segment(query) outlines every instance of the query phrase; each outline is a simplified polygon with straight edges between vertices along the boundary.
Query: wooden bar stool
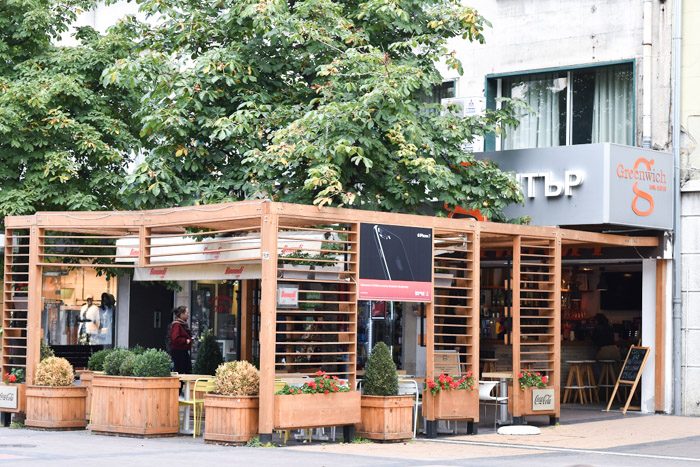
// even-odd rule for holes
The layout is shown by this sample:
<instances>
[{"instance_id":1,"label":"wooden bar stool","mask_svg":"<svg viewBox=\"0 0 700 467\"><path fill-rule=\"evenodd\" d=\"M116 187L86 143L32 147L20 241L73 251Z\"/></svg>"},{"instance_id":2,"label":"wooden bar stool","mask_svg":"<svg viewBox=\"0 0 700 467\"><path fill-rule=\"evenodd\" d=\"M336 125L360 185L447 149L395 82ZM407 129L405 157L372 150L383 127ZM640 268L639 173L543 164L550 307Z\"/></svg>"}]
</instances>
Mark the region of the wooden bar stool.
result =
<instances>
[{"instance_id":1,"label":"wooden bar stool","mask_svg":"<svg viewBox=\"0 0 700 467\"><path fill-rule=\"evenodd\" d=\"M582 369L583 371L582 375L585 388L588 397L589 403L595 402L598 403L600 402L599 394L598 393L598 388L593 369L593 365L597 362L594 360L584 360Z\"/></svg>"},{"instance_id":2,"label":"wooden bar stool","mask_svg":"<svg viewBox=\"0 0 700 467\"><path fill-rule=\"evenodd\" d=\"M600 374L598 382L598 386L599 392L604 394L605 401L607 401L616 381L615 368L616 360L598 360L600 367ZM620 390L616 394L616 399L621 402Z\"/></svg>"},{"instance_id":3,"label":"wooden bar stool","mask_svg":"<svg viewBox=\"0 0 700 467\"><path fill-rule=\"evenodd\" d=\"M581 405L588 403L589 398L587 395L587 387L584 383L584 378L587 374L586 361L580 360L574 361L566 361L569 367L567 378L562 398L562 403L576 402L578 400Z\"/></svg>"},{"instance_id":4,"label":"wooden bar stool","mask_svg":"<svg viewBox=\"0 0 700 467\"><path fill-rule=\"evenodd\" d=\"M497 360L496 358L482 358L484 359L480 359L480 364L481 374L489 372L494 372L496 371L496 367L495 367Z\"/></svg>"}]
</instances>

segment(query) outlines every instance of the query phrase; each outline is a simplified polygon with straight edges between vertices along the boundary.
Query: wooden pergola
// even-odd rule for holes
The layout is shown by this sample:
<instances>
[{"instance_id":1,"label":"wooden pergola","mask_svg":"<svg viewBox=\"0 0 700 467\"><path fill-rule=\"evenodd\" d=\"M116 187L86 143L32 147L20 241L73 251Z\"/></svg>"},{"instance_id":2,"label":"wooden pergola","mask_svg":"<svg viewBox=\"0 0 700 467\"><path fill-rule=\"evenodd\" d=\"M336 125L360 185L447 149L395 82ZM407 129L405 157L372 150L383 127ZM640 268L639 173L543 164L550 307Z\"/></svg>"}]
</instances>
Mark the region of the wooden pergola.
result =
<instances>
[{"instance_id":1,"label":"wooden pergola","mask_svg":"<svg viewBox=\"0 0 700 467\"><path fill-rule=\"evenodd\" d=\"M98 267L121 268L175 268L203 264L261 264L260 343L260 404L259 433L266 436L276 429L300 426L324 426L324 419L281 423L275 412L275 378L284 372L310 376L320 368L347 380L351 388L355 388L356 374L360 223L373 223L430 228L433 233L433 277L449 273L454 279L447 285L434 283L433 301L426 303L426 379L436 375L436 352L456 351L465 370L479 375L479 290L480 252L486 249L509 249L512 253L512 320L513 372L526 367L548 375L556 395L556 408L549 416L559 417L561 292L561 261L563 244L622 247L658 247L658 239L489 222L255 201L130 212L44 212L29 216L6 217L2 373L14 368L26 368L27 383L32 383L40 352L42 300L42 272L54 268ZM314 239L292 250L332 258L313 260L317 264L329 262L329 272L299 275L294 263L308 263L303 254L290 255L285 242L298 242L300 236ZM277 306L278 285L291 284L299 288L299 306L293 309ZM118 253L117 241L124 238L138 239L138 256L128 261ZM514 417L522 416L518 402L520 391L512 391ZM423 405L426 420L436 420L431 404ZM326 349L320 352L306 350L309 346ZM303 327L311 323L315 326L312 333Z\"/></svg>"}]
</instances>

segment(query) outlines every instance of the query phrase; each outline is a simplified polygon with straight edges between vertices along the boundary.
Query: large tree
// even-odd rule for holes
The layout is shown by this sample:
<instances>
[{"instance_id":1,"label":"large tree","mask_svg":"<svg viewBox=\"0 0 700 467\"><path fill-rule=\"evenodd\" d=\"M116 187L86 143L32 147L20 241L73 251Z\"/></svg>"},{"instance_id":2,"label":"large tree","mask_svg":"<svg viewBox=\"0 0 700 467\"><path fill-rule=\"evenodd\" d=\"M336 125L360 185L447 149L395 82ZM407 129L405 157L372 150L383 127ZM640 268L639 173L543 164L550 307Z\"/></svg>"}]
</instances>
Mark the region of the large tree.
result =
<instances>
[{"instance_id":1,"label":"large tree","mask_svg":"<svg viewBox=\"0 0 700 467\"><path fill-rule=\"evenodd\" d=\"M120 35L136 45L137 54L118 62L103 73L103 85L143 94L140 111L141 135L153 148L129 179L122 193L138 208L266 197L285 201L397 211L418 211L431 202L479 209L490 218L498 219L504 206L522 198L515 181L490 164L477 160L463 149L465 142L515 123L510 101L480 117L462 118L425 101L433 86L441 82L437 63L461 69L447 41L455 36L482 43L487 22L473 9L463 6L459 0L139 0L142 12L150 17L145 23L131 18L121 25Z\"/></svg>"},{"instance_id":2,"label":"large tree","mask_svg":"<svg viewBox=\"0 0 700 467\"><path fill-rule=\"evenodd\" d=\"M59 46L61 35L66 33L80 11L92 7L94 2L83 0L4 0L0 6L0 222L5 215L30 214L39 210L92 210L124 207L120 193L128 163L139 148L138 129L140 125L134 116L138 96L122 90L101 86L101 73L118 59L128 58L133 46L117 28L112 35L102 36L90 28L81 28L76 33L77 45L69 47Z\"/></svg>"}]
</instances>

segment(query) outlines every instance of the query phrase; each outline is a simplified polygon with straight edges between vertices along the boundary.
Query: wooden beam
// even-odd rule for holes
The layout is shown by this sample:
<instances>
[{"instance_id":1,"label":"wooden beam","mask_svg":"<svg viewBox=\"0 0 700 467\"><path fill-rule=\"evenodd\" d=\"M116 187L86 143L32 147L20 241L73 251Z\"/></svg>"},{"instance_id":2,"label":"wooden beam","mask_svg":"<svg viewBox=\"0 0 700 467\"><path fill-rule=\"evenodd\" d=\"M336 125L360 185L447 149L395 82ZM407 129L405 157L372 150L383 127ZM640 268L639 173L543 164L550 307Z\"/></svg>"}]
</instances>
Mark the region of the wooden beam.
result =
<instances>
[{"instance_id":1,"label":"wooden beam","mask_svg":"<svg viewBox=\"0 0 700 467\"><path fill-rule=\"evenodd\" d=\"M561 229L561 235L562 243L566 244L571 242L588 244L593 245L622 246L620 247L657 247L659 244L659 237L648 237L632 236L609 234L600 233L565 229Z\"/></svg>"},{"instance_id":2,"label":"wooden beam","mask_svg":"<svg viewBox=\"0 0 700 467\"><path fill-rule=\"evenodd\" d=\"M655 326L655 412L665 412L665 359L666 311L666 268L667 264L666 260L656 260L656 303Z\"/></svg>"},{"instance_id":3,"label":"wooden beam","mask_svg":"<svg viewBox=\"0 0 700 467\"><path fill-rule=\"evenodd\" d=\"M277 247L278 215L267 210L262 216L261 233L262 279L260 334L259 338L260 346L260 377L259 400L259 433L266 436L272 434L274 427L274 390L275 368L276 328L277 266L278 255Z\"/></svg>"}]
</instances>

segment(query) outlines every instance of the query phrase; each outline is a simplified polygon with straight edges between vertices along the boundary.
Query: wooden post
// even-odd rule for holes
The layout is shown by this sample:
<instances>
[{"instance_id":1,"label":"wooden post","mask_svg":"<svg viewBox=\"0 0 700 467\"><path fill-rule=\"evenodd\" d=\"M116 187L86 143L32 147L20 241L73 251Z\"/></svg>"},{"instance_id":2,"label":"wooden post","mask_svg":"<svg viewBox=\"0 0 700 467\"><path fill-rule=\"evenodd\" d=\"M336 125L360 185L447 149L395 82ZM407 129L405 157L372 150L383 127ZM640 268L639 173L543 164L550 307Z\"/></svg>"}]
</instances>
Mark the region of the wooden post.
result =
<instances>
[{"instance_id":1,"label":"wooden post","mask_svg":"<svg viewBox=\"0 0 700 467\"><path fill-rule=\"evenodd\" d=\"M239 340L240 350L240 354L239 359L249 361L249 355L247 343L249 334L248 322L251 316L248 301L249 303L249 287L250 280L241 280L240 283L240 327L241 331Z\"/></svg>"},{"instance_id":2,"label":"wooden post","mask_svg":"<svg viewBox=\"0 0 700 467\"><path fill-rule=\"evenodd\" d=\"M521 237L516 235L513 239L513 257L511 287L512 291L512 305L511 309L512 335L512 393L508 395L512 400L513 414L513 418L522 417L520 399L523 393L519 390L518 379L518 374L521 369L521 359L520 350L521 336L520 321L521 281Z\"/></svg>"},{"instance_id":3,"label":"wooden post","mask_svg":"<svg viewBox=\"0 0 700 467\"><path fill-rule=\"evenodd\" d=\"M425 381L428 382L434 378L435 352L435 347L434 325L435 321L434 312L434 307L435 297L433 292L431 302L425 303L425 312L426 316L425 323L426 366L426 370ZM424 398L424 400L429 399L431 403L423 404L423 417L429 422L434 423L435 419L434 406L433 408L432 398ZM433 291L435 290L435 276L434 272L435 266L434 254L435 232L433 229L433 244L431 248L431 259L432 263L431 272L431 279ZM429 431L435 431L430 428Z\"/></svg>"},{"instance_id":4,"label":"wooden post","mask_svg":"<svg viewBox=\"0 0 700 467\"><path fill-rule=\"evenodd\" d=\"M33 384L35 369L40 359L41 324L42 284L42 267L37 264L40 262L40 250L39 243L44 230L35 225L30 228L29 260L28 293L27 331L26 380L28 384Z\"/></svg>"},{"instance_id":5,"label":"wooden post","mask_svg":"<svg viewBox=\"0 0 700 467\"><path fill-rule=\"evenodd\" d=\"M561 232L557 232L554 241L554 287L553 326L553 359L551 379L551 384L553 385L555 398L555 418L559 421L561 408L560 405L561 399L560 395L561 389L561 290L562 258L562 243Z\"/></svg>"},{"instance_id":6,"label":"wooden post","mask_svg":"<svg viewBox=\"0 0 700 467\"><path fill-rule=\"evenodd\" d=\"M481 309L480 298L481 294L480 283L480 231L477 229L473 234L472 252L471 271L466 273L467 278L471 278L472 305L469 311L470 315L469 320L471 325L469 334L471 334L472 354L471 368L478 385L480 373L480 347L481 325Z\"/></svg>"},{"instance_id":7,"label":"wooden post","mask_svg":"<svg viewBox=\"0 0 700 467\"><path fill-rule=\"evenodd\" d=\"M664 260L657 260L656 265L656 293L655 336L655 412L665 412L665 349L666 293L666 268L667 262Z\"/></svg>"},{"instance_id":8,"label":"wooden post","mask_svg":"<svg viewBox=\"0 0 700 467\"><path fill-rule=\"evenodd\" d=\"M278 256L277 248L278 214L271 212L270 205L266 203L262 214L261 237L262 276L260 309L261 313L260 330L260 379L259 402L259 432L261 440L270 441L274 427L274 391L275 369L276 323L277 260Z\"/></svg>"}]
</instances>

